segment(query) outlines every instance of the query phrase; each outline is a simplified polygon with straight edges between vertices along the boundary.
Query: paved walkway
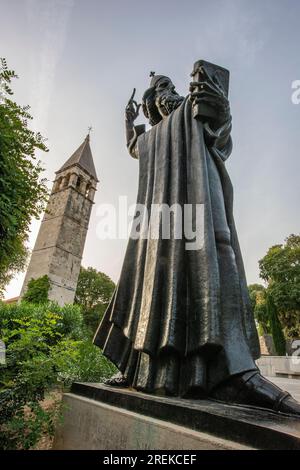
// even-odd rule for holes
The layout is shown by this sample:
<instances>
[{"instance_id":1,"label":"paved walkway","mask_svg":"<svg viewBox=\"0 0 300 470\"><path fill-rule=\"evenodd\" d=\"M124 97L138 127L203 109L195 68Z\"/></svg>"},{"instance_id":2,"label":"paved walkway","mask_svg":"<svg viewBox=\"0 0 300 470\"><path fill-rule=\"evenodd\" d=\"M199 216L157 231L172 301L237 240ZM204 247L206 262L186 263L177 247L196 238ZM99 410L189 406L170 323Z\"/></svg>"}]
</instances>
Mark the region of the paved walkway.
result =
<instances>
[{"instance_id":1,"label":"paved walkway","mask_svg":"<svg viewBox=\"0 0 300 470\"><path fill-rule=\"evenodd\" d=\"M270 381L274 383L278 386L284 390L288 391L296 400L300 402L300 379L292 379L277 377L267 377Z\"/></svg>"}]
</instances>

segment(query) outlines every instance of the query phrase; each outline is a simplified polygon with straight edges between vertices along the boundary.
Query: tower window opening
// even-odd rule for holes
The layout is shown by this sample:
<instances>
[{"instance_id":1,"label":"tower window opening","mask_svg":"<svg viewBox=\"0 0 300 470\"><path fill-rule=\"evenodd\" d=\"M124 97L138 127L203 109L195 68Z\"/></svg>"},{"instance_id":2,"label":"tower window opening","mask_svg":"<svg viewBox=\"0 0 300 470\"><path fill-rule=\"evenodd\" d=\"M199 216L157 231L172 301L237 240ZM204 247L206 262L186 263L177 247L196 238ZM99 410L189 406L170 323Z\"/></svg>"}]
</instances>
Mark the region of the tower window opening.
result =
<instances>
[{"instance_id":1,"label":"tower window opening","mask_svg":"<svg viewBox=\"0 0 300 470\"><path fill-rule=\"evenodd\" d=\"M91 188L91 184L89 183L88 182L86 188L85 193L85 197L89 197L90 190Z\"/></svg>"},{"instance_id":2,"label":"tower window opening","mask_svg":"<svg viewBox=\"0 0 300 470\"><path fill-rule=\"evenodd\" d=\"M64 187L67 187L69 184L70 178L70 174L66 175L66 176L64 180Z\"/></svg>"},{"instance_id":3,"label":"tower window opening","mask_svg":"<svg viewBox=\"0 0 300 470\"><path fill-rule=\"evenodd\" d=\"M78 176L76 184L76 189L79 190L80 190L82 182L82 178L79 176Z\"/></svg>"},{"instance_id":4,"label":"tower window opening","mask_svg":"<svg viewBox=\"0 0 300 470\"><path fill-rule=\"evenodd\" d=\"M54 188L54 191L58 191L60 188L62 181L62 177L60 177L56 180Z\"/></svg>"}]
</instances>

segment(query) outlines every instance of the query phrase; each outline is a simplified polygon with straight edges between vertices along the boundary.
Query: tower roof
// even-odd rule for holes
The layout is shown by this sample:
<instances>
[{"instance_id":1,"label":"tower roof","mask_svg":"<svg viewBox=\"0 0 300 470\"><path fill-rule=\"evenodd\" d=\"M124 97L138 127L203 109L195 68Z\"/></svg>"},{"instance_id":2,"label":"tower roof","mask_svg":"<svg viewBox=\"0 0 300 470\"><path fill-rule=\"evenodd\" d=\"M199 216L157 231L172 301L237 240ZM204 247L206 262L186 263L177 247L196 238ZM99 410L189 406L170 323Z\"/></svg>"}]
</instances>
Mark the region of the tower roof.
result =
<instances>
[{"instance_id":1,"label":"tower roof","mask_svg":"<svg viewBox=\"0 0 300 470\"><path fill-rule=\"evenodd\" d=\"M56 173L59 173L73 166L78 166L84 170L95 179L98 180L93 159L89 142L89 136L88 134L83 142L78 148Z\"/></svg>"}]
</instances>

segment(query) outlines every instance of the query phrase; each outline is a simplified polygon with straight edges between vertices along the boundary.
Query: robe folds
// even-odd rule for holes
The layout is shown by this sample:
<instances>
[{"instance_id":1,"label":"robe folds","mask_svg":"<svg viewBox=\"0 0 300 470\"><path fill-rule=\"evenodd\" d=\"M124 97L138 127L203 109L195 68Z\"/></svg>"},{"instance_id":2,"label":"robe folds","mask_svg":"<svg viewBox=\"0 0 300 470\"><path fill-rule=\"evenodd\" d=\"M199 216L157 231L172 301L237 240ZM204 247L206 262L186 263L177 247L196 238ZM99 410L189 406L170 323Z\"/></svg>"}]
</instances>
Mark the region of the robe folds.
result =
<instances>
[{"instance_id":1,"label":"robe folds","mask_svg":"<svg viewBox=\"0 0 300 470\"><path fill-rule=\"evenodd\" d=\"M177 213L172 214L171 235L168 240L162 236L162 216L155 220L159 231L156 237L142 235L130 237L119 281L109 305L94 337L94 342L125 376L133 387L148 392L164 393L179 396L207 393L214 387L230 376L257 368L254 361L260 354L257 333L248 293L243 263L233 217L233 190L224 162L231 152L230 122L215 130L193 118L191 103L186 99L178 108L148 131L136 137L136 154L139 160L139 184L137 203L145 206L150 217L154 206L179 204L183 209L188 203L193 209L190 215L194 228L200 232L201 245L193 249L186 249L188 240L184 234L181 238L173 236L175 223L183 224L184 217L179 218ZM195 205L202 205L202 213L197 226ZM136 217L141 216L137 208Z\"/></svg>"}]
</instances>

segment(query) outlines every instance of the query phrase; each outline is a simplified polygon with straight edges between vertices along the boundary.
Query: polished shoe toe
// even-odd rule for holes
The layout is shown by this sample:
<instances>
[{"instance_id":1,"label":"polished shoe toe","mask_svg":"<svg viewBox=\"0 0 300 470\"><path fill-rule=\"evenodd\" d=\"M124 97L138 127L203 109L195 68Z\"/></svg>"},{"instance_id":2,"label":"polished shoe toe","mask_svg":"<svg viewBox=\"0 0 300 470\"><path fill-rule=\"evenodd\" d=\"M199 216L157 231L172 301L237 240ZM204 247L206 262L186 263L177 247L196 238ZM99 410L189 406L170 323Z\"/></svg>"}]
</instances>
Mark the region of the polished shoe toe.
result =
<instances>
[{"instance_id":1,"label":"polished shoe toe","mask_svg":"<svg viewBox=\"0 0 300 470\"><path fill-rule=\"evenodd\" d=\"M225 383L220 385L217 389L213 391L211 397L227 403L245 405L268 409L278 412L293 415L300 416L300 405L289 393L282 390L263 376L258 371L248 371L248 372L232 378Z\"/></svg>"},{"instance_id":2,"label":"polished shoe toe","mask_svg":"<svg viewBox=\"0 0 300 470\"><path fill-rule=\"evenodd\" d=\"M300 403L295 400L292 396L288 395L281 402L278 408L278 411L284 413L289 414L296 415L300 416Z\"/></svg>"}]
</instances>

